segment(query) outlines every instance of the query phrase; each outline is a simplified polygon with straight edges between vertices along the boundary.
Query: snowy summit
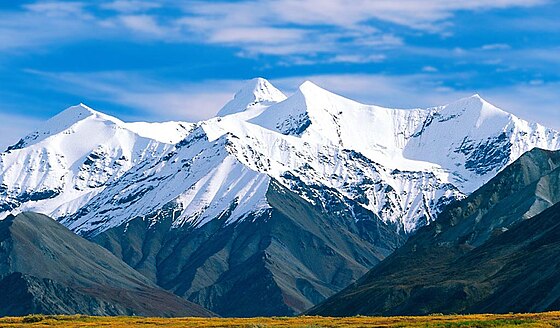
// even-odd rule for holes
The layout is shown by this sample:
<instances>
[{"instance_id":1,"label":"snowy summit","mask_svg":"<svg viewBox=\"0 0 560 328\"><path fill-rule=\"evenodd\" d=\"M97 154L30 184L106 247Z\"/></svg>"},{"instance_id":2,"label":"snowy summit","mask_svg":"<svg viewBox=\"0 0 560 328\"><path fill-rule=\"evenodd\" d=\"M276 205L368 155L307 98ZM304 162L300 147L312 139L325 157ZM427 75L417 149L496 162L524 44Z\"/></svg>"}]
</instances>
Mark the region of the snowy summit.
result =
<instances>
[{"instance_id":1,"label":"snowy summit","mask_svg":"<svg viewBox=\"0 0 560 328\"><path fill-rule=\"evenodd\" d=\"M490 104L477 95L443 106L425 109L394 109L362 104L327 91L309 81L302 84L297 92L287 97L264 78L250 80L220 111L217 117L201 122L125 123L116 118L97 112L82 104L67 109L0 155L0 216L22 211L33 211L53 216L78 233L95 234L137 218L155 219L161 210L173 208L174 227L189 225L199 227L215 219L222 219L229 224L248 217L255 218L269 207L267 192L273 181L297 193L312 204L322 204L325 197L335 196L344 200L357 220L362 219L358 212L368 213L396 230L408 233L430 222L446 203L464 197L496 175L504 167L532 148L560 149L560 133L535 123L529 123Z\"/></svg>"}]
</instances>

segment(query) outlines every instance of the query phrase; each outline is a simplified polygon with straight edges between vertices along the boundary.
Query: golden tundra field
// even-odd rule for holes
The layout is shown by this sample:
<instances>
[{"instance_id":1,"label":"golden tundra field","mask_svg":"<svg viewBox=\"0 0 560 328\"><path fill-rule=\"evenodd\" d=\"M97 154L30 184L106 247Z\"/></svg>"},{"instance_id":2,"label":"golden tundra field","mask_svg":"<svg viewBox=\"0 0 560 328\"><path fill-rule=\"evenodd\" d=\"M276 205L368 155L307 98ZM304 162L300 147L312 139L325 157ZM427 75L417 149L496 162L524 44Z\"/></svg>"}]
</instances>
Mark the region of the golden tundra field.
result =
<instances>
[{"instance_id":1,"label":"golden tundra field","mask_svg":"<svg viewBox=\"0 0 560 328\"><path fill-rule=\"evenodd\" d=\"M23 317L10 317L0 318L0 327L238 327L242 328L281 327L307 327L311 328L328 327L560 327L560 312L549 312L547 313L491 315L435 315L416 317L371 317L361 316L341 318L319 317L304 316L300 317L280 317L239 319L235 318L214 318L210 319L194 318L177 318L173 319L132 317L100 317L78 316L52 316L34 315Z\"/></svg>"}]
</instances>

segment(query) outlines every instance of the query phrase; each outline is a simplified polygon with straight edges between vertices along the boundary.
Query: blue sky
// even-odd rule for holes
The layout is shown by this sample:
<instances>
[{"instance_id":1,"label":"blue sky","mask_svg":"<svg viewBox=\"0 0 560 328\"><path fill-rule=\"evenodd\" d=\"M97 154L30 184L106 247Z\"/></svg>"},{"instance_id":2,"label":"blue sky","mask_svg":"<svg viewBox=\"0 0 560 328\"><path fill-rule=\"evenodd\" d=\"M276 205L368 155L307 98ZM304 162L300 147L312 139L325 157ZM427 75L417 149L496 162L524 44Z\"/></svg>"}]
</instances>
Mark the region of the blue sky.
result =
<instances>
[{"instance_id":1,"label":"blue sky","mask_svg":"<svg viewBox=\"0 0 560 328\"><path fill-rule=\"evenodd\" d=\"M495 105L522 117L560 130L560 2L547 0L400 0L366 0L182 1L101 0L97 1L1 1L0 7L0 147L12 143L46 119L71 105L83 102L94 108L128 121L199 120L213 116L245 80L262 75L289 95L307 78L330 90L362 102L391 107L426 107L444 104L476 92Z\"/></svg>"}]
</instances>

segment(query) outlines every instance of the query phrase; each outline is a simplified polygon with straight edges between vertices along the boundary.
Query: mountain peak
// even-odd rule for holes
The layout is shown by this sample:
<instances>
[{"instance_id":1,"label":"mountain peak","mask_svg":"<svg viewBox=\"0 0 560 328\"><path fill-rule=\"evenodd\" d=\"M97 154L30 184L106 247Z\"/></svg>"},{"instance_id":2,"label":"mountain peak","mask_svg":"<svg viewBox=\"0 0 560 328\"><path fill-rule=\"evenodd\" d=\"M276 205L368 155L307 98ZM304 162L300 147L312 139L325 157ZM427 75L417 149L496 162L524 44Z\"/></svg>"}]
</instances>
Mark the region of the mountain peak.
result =
<instances>
[{"instance_id":1,"label":"mountain peak","mask_svg":"<svg viewBox=\"0 0 560 328\"><path fill-rule=\"evenodd\" d=\"M81 119L97 114L98 112L89 107L83 103L79 103L78 105L71 106L61 112L53 117L52 119L64 117L69 117L67 118L73 117L79 119Z\"/></svg>"},{"instance_id":2,"label":"mountain peak","mask_svg":"<svg viewBox=\"0 0 560 328\"><path fill-rule=\"evenodd\" d=\"M272 103L280 102L286 99L285 95L264 78L259 77L247 81L243 87L235 94L233 99L226 104L218 113L217 116L224 116L244 111L244 110L257 104L261 104L268 105Z\"/></svg>"},{"instance_id":3,"label":"mountain peak","mask_svg":"<svg viewBox=\"0 0 560 328\"><path fill-rule=\"evenodd\" d=\"M333 94L332 92L321 87L313 82L309 80L304 81L299 87L299 91L306 95L311 96L312 96L320 94Z\"/></svg>"},{"instance_id":4,"label":"mountain peak","mask_svg":"<svg viewBox=\"0 0 560 328\"><path fill-rule=\"evenodd\" d=\"M39 128L19 141L18 144L9 147L8 150L18 149L22 147L37 143L49 137L57 134L68 129L78 123L84 121L92 119L98 119L104 121L108 121L120 125L124 124L123 122L111 116L96 111L81 102L80 104L69 107L49 119Z\"/></svg>"},{"instance_id":5,"label":"mountain peak","mask_svg":"<svg viewBox=\"0 0 560 328\"><path fill-rule=\"evenodd\" d=\"M476 93L467 97L461 98L447 105L448 106L454 105L455 104L462 105L466 105L470 107L482 106L489 105L493 107L495 107L483 98L477 93Z\"/></svg>"},{"instance_id":6,"label":"mountain peak","mask_svg":"<svg viewBox=\"0 0 560 328\"><path fill-rule=\"evenodd\" d=\"M464 100L477 101L484 104L491 104L479 94L477 93L475 93L467 97L459 99L458 101Z\"/></svg>"},{"instance_id":7,"label":"mountain peak","mask_svg":"<svg viewBox=\"0 0 560 328\"><path fill-rule=\"evenodd\" d=\"M468 97L462 98L447 105L440 107L442 113L448 113L449 115L460 116L467 114L467 115L481 117L503 117L510 116L509 113L493 105L484 99L478 94L474 94Z\"/></svg>"},{"instance_id":8,"label":"mountain peak","mask_svg":"<svg viewBox=\"0 0 560 328\"><path fill-rule=\"evenodd\" d=\"M302 83L301 84L299 87L300 90L304 90L308 89L315 88L323 90L325 90L313 82L309 80L307 80Z\"/></svg>"},{"instance_id":9,"label":"mountain peak","mask_svg":"<svg viewBox=\"0 0 560 328\"><path fill-rule=\"evenodd\" d=\"M63 111L48 120L43 128L47 128L52 131L60 131L65 129L79 122L92 117L96 117L100 119L113 122L113 123L122 124L121 121L113 117L94 110L88 106L82 103L74 106L69 107Z\"/></svg>"},{"instance_id":10,"label":"mountain peak","mask_svg":"<svg viewBox=\"0 0 560 328\"><path fill-rule=\"evenodd\" d=\"M304 82L299 86L298 94L303 95L307 102L312 102L316 104L324 104L332 102L336 103L344 107L349 107L354 106L358 103L356 101L333 92L322 87L318 85L311 81L308 80Z\"/></svg>"}]
</instances>

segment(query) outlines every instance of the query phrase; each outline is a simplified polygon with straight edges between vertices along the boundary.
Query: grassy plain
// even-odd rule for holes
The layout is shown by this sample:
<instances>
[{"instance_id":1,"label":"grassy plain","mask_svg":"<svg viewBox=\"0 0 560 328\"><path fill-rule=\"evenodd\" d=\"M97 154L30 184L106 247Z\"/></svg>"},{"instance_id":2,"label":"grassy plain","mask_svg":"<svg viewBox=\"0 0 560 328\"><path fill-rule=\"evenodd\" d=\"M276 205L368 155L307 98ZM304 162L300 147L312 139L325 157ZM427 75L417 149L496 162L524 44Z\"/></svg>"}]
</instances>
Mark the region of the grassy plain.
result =
<instances>
[{"instance_id":1,"label":"grassy plain","mask_svg":"<svg viewBox=\"0 0 560 328\"><path fill-rule=\"evenodd\" d=\"M415 317L374 317L360 316L340 318L304 316L298 317L241 318L214 318L210 319L198 318L175 318L171 319L161 318L127 317L95 317L76 315L78 316L52 316L34 315L23 317L8 317L0 318L0 327L120 327L208 327L270 328L274 327L293 328L348 327L441 327L445 328L462 327L560 327L560 312L549 312L545 313L519 314L487 315L435 315Z\"/></svg>"}]
</instances>

